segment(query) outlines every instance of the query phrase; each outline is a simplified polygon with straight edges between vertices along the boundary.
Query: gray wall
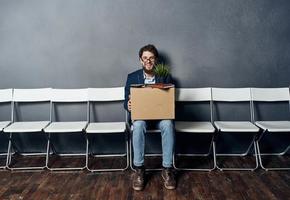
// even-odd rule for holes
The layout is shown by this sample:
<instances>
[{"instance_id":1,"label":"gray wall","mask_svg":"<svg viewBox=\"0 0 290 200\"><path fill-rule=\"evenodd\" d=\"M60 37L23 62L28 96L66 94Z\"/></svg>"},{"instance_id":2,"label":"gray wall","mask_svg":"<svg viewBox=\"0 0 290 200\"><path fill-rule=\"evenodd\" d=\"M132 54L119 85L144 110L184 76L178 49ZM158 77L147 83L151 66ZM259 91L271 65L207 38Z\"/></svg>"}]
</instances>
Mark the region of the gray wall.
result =
<instances>
[{"instance_id":1,"label":"gray wall","mask_svg":"<svg viewBox=\"0 0 290 200\"><path fill-rule=\"evenodd\" d=\"M34 0L0 0L0 88L31 88L42 87L71 88L124 86L128 73L140 67L137 54L140 47L148 43L154 43L160 51L165 62L171 66L173 75L177 82L179 87L204 87L208 86L223 87L277 87L289 85L290 63L290 2L286 0L193 0L149 0L145 1L129 0L116 0L112 1L104 0L52 0L48 1ZM124 119L123 113L119 114L107 112L105 118L117 120Z\"/></svg>"}]
</instances>

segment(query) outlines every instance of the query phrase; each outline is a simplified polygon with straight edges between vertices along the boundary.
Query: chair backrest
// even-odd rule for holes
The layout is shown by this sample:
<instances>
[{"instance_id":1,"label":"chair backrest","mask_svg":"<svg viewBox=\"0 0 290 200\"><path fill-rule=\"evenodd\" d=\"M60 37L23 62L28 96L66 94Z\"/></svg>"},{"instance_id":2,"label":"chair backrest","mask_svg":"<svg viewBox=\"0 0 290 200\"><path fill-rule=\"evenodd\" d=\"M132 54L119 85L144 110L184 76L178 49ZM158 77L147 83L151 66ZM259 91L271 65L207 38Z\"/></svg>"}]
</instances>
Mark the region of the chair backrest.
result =
<instances>
[{"instance_id":1,"label":"chair backrest","mask_svg":"<svg viewBox=\"0 0 290 200\"><path fill-rule=\"evenodd\" d=\"M212 103L211 98L212 100L211 93L211 88L176 88L176 99L175 97L176 102L208 102L209 108L209 112L210 120L212 123ZM202 107L198 107L196 108L200 108ZM183 113L182 116L183 117L184 117Z\"/></svg>"},{"instance_id":2,"label":"chair backrest","mask_svg":"<svg viewBox=\"0 0 290 200\"><path fill-rule=\"evenodd\" d=\"M13 97L13 95L12 97L13 89L0 89L0 102L11 102Z\"/></svg>"},{"instance_id":3,"label":"chair backrest","mask_svg":"<svg viewBox=\"0 0 290 200\"><path fill-rule=\"evenodd\" d=\"M15 105L15 103L37 103L50 102L51 98L51 88L36 88L34 89L14 89L13 92L13 98L12 117L13 121L16 121L16 119L21 121L23 120L22 117L26 118L27 117L31 117L31 115L27 113L24 116L22 112L17 112L19 111ZM38 115L37 118L38 120L41 113L37 112L40 114L35 114L32 116L37 117L34 115ZM34 109L28 109L31 111Z\"/></svg>"},{"instance_id":4,"label":"chair backrest","mask_svg":"<svg viewBox=\"0 0 290 200\"><path fill-rule=\"evenodd\" d=\"M176 88L176 101L184 102L197 101L211 101L211 88Z\"/></svg>"},{"instance_id":5,"label":"chair backrest","mask_svg":"<svg viewBox=\"0 0 290 200\"><path fill-rule=\"evenodd\" d=\"M91 101L101 101L99 102L106 101L123 101L124 99L124 87L115 87L111 88L88 88L88 100Z\"/></svg>"},{"instance_id":6,"label":"chair backrest","mask_svg":"<svg viewBox=\"0 0 290 200\"><path fill-rule=\"evenodd\" d=\"M89 120L95 121L98 112L102 113L107 111L107 108L105 108L104 103L115 102L119 102L124 101L124 87L113 87L111 88L88 88L88 94L89 104L90 102L91 106L89 106L90 111L89 112ZM95 109L94 105L92 104L97 103L103 104L101 105L103 106L99 106L99 109ZM104 109L103 111L101 110ZM102 116L104 115L99 115Z\"/></svg>"},{"instance_id":7,"label":"chair backrest","mask_svg":"<svg viewBox=\"0 0 290 200\"><path fill-rule=\"evenodd\" d=\"M249 88L212 88L212 95L213 105L215 101L216 102L223 102L232 103L245 102L249 104L249 109L246 110L244 109L238 111L240 112L233 112L233 110L224 111L223 113L231 113L231 119L232 117L236 118L240 118L243 115L248 112L250 117L250 121L253 121L252 105L251 96L251 89ZM235 111L239 110L238 109L237 105L236 103L234 107ZM213 108L213 113L215 113L217 109L214 105ZM224 110L226 109L222 109L220 110Z\"/></svg>"},{"instance_id":8,"label":"chair backrest","mask_svg":"<svg viewBox=\"0 0 290 200\"><path fill-rule=\"evenodd\" d=\"M14 89L13 92L13 101L16 102L39 102L50 101L51 97L51 88L38 88L36 89Z\"/></svg>"},{"instance_id":9,"label":"chair backrest","mask_svg":"<svg viewBox=\"0 0 290 200\"><path fill-rule=\"evenodd\" d=\"M82 89L52 89L51 101L54 102L61 102L65 103L74 102L87 102L88 100L88 89L86 88Z\"/></svg>"},{"instance_id":10,"label":"chair backrest","mask_svg":"<svg viewBox=\"0 0 290 200\"><path fill-rule=\"evenodd\" d=\"M59 113L56 112L55 108L55 104L59 103L64 104L62 103L69 104L74 103L72 104L79 103L83 104L85 103L87 104L86 108L86 121L90 120L89 119L89 109L88 92L88 88L83 88L81 89L52 89L51 102L52 105L51 108L50 114L52 122L55 117L56 122L57 121L59 121ZM77 109L73 109L74 114L76 112L80 114L79 110ZM71 117L77 117L77 115L73 114L72 113ZM72 110L68 110L65 112L69 112ZM85 112L83 113L84 115L85 113ZM70 105L73 106L75 105Z\"/></svg>"},{"instance_id":11,"label":"chair backrest","mask_svg":"<svg viewBox=\"0 0 290 200\"><path fill-rule=\"evenodd\" d=\"M276 102L274 101L290 101L289 88L287 87L284 87L280 88L251 88L252 96L252 100L255 101Z\"/></svg>"},{"instance_id":12,"label":"chair backrest","mask_svg":"<svg viewBox=\"0 0 290 200\"><path fill-rule=\"evenodd\" d=\"M289 88L287 87L282 87L280 88L251 88L252 99L253 103L253 119L256 120L255 118L259 118L260 121L262 117L263 116L271 116L271 118L275 118L275 120L282 120L285 118L285 114L288 115L287 119L290 115L290 99ZM255 105L260 103L258 102L263 102L273 104L271 105L275 107L268 107L268 109L265 107L262 108ZM285 108L286 107L281 107L281 104L277 102L288 102L288 112L284 114ZM263 115L263 113L266 114L267 115ZM271 119L267 119L265 120L269 120ZM258 109L258 111L255 110Z\"/></svg>"},{"instance_id":13,"label":"chair backrest","mask_svg":"<svg viewBox=\"0 0 290 200\"><path fill-rule=\"evenodd\" d=\"M13 113L12 107L13 93L13 89L0 89L0 103L10 103L10 109L6 110L6 109L1 110L1 121L3 116L3 118L6 118L7 116L11 116L9 117L12 122L13 118L13 114L12 111ZM10 114L7 113L10 112Z\"/></svg>"},{"instance_id":14,"label":"chair backrest","mask_svg":"<svg viewBox=\"0 0 290 200\"><path fill-rule=\"evenodd\" d=\"M235 102L247 101L251 101L251 92L250 88L212 88L212 100L215 101Z\"/></svg>"}]
</instances>

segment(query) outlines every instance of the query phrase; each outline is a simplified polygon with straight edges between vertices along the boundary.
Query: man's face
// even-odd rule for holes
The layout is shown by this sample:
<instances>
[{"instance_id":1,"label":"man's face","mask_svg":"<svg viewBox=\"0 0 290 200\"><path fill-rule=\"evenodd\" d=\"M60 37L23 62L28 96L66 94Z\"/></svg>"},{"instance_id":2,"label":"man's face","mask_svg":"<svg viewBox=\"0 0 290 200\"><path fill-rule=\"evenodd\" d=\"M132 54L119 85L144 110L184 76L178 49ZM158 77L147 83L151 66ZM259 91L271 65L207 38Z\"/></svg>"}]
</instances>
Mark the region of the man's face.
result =
<instances>
[{"instance_id":1,"label":"man's face","mask_svg":"<svg viewBox=\"0 0 290 200\"><path fill-rule=\"evenodd\" d=\"M152 53L148 51L144 51L140 59L141 65L142 63L143 70L147 73L152 73L153 71L154 66L156 61L156 59L153 53Z\"/></svg>"}]
</instances>

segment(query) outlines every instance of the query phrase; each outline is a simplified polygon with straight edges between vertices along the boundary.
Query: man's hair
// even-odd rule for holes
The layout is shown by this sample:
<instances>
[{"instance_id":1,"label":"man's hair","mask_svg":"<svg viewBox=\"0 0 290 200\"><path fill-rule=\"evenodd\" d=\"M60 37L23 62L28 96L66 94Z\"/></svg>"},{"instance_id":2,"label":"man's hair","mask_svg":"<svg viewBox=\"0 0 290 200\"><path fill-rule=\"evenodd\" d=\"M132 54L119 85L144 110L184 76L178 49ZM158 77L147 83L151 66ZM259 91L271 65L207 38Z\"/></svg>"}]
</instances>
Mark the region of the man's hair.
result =
<instances>
[{"instance_id":1,"label":"man's hair","mask_svg":"<svg viewBox=\"0 0 290 200\"><path fill-rule=\"evenodd\" d=\"M143 46L139 51L139 58L141 58L144 51L148 51L154 54L154 55L157 59L159 55L158 52L157 48L153 45L151 44L150 44Z\"/></svg>"}]
</instances>

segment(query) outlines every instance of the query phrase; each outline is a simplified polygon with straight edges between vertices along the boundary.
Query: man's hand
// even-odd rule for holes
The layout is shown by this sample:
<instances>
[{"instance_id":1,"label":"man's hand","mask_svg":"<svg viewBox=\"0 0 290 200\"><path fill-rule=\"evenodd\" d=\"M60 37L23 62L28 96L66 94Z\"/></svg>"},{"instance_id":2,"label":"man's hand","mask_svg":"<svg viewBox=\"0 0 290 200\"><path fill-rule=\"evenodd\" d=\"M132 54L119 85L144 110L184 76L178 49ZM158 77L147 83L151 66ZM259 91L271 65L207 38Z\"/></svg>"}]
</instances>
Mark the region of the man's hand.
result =
<instances>
[{"instance_id":1,"label":"man's hand","mask_svg":"<svg viewBox=\"0 0 290 200\"><path fill-rule=\"evenodd\" d=\"M130 113L131 111L131 99L129 94L129 98L127 106L129 111Z\"/></svg>"}]
</instances>

